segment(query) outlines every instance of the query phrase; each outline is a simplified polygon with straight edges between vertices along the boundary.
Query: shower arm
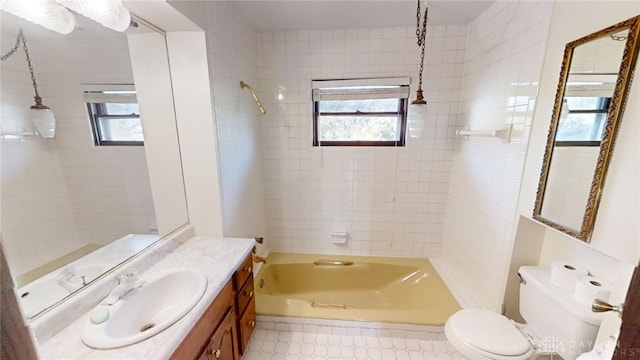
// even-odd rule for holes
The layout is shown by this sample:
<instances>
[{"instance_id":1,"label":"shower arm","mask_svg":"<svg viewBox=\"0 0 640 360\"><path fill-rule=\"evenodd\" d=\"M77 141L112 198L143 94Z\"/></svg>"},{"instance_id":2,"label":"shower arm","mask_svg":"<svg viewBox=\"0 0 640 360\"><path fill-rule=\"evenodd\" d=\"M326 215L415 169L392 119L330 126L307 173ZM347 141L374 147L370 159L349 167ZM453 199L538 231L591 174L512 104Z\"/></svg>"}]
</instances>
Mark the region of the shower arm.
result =
<instances>
[{"instance_id":1,"label":"shower arm","mask_svg":"<svg viewBox=\"0 0 640 360\"><path fill-rule=\"evenodd\" d=\"M240 84L241 89L248 88L261 113L265 115L266 111L264 107L258 98L254 91L252 87L243 81L241 81Z\"/></svg>"}]
</instances>

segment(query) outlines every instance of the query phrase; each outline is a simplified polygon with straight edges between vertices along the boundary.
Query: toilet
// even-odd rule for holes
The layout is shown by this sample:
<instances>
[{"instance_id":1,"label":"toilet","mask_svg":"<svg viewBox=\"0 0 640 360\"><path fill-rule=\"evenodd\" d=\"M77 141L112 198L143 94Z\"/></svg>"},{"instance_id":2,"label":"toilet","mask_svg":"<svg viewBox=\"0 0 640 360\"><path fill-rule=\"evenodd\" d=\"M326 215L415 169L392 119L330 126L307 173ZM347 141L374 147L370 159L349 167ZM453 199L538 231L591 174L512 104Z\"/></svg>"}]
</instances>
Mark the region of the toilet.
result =
<instances>
[{"instance_id":1,"label":"toilet","mask_svg":"<svg viewBox=\"0 0 640 360\"><path fill-rule=\"evenodd\" d=\"M445 325L445 334L450 343L465 357L472 360L514 360L531 359L543 354L550 355L559 355L566 360L573 360L579 355L592 349L603 314L591 312L590 305L575 300L572 292L559 288L551 283L549 269L531 266L523 266L517 271L521 280L519 301L521 314L527 324L519 324L502 315L491 311L478 309L465 309L457 312L448 319Z\"/></svg>"}]
</instances>

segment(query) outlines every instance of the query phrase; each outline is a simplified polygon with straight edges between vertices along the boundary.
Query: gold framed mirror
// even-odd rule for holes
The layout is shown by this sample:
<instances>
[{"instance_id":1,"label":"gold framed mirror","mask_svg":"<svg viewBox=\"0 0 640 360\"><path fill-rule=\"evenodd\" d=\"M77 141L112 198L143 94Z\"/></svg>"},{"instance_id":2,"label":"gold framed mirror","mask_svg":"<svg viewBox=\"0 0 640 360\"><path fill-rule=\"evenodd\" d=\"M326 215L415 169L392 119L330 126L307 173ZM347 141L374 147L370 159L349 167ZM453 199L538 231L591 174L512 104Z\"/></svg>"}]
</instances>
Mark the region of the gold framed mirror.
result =
<instances>
[{"instance_id":1,"label":"gold framed mirror","mask_svg":"<svg viewBox=\"0 0 640 360\"><path fill-rule=\"evenodd\" d=\"M566 44L542 166L533 215L533 218L549 226L586 242L590 240L617 134L619 130L639 51L640 17L639 15Z\"/></svg>"}]
</instances>

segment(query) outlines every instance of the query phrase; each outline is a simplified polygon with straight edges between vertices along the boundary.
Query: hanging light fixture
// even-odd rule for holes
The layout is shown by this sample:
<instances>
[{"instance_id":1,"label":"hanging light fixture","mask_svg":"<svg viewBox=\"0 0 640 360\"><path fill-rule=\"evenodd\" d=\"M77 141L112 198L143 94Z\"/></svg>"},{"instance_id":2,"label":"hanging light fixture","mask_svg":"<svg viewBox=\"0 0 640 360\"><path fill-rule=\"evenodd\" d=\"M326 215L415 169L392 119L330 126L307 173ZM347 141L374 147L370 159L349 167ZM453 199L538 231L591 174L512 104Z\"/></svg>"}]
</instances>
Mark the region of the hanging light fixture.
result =
<instances>
[{"instance_id":1,"label":"hanging light fixture","mask_svg":"<svg viewBox=\"0 0 640 360\"><path fill-rule=\"evenodd\" d=\"M58 3L82 15L99 23L104 26L116 31L121 32L127 30L130 24L131 20L130 12L123 6L121 0L54 0Z\"/></svg>"},{"instance_id":2,"label":"hanging light fixture","mask_svg":"<svg viewBox=\"0 0 640 360\"><path fill-rule=\"evenodd\" d=\"M75 19L73 14L68 10L72 10L113 30L121 32L127 30L131 22L131 16L129 11L123 5L121 0L0 0L0 9L39 25L62 34L68 34L74 30L75 26Z\"/></svg>"},{"instance_id":3,"label":"hanging light fixture","mask_svg":"<svg viewBox=\"0 0 640 360\"><path fill-rule=\"evenodd\" d=\"M42 26L50 30L63 34L68 34L74 30L75 26L75 19L72 13L64 7L50 0L0 0L0 9L31 22Z\"/></svg>"},{"instance_id":4,"label":"hanging light fixture","mask_svg":"<svg viewBox=\"0 0 640 360\"><path fill-rule=\"evenodd\" d=\"M414 138L419 138L423 133L426 121L427 113L426 101L423 96L422 83L424 62L426 39L428 11L428 7L425 6L424 16L421 16L421 7L420 0L417 0L417 16L416 28L417 44L420 49L420 56L419 79L418 88L416 92L416 98L412 102L409 108L408 117L408 124L410 136ZM420 23L422 17L422 26Z\"/></svg>"},{"instance_id":5,"label":"hanging light fixture","mask_svg":"<svg viewBox=\"0 0 640 360\"><path fill-rule=\"evenodd\" d=\"M50 108L42 103L42 99L39 94L36 80L32 64L25 37L22 30L20 30L17 37L15 45L9 52L3 55L0 59L4 61L16 52L22 43L31 77L32 83L34 89L35 95L34 97L35 103L31 108L30 114L32 123L40 135L44 138L51 138L55 137L56 123L55 117Z\"/></svg>"}]
</instances>

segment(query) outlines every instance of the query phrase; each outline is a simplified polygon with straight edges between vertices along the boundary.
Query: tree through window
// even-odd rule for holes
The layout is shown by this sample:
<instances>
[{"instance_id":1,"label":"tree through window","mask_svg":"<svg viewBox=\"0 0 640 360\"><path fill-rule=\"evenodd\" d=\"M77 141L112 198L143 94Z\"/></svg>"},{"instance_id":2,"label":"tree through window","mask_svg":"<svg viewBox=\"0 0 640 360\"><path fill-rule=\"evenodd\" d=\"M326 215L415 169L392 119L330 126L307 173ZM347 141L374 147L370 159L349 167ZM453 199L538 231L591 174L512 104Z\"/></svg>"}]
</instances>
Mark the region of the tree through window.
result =
<instances>
[{"instance_id":1,"label":"tree through window","mask_svg":"<svg viewBox=\"0 0 640 360\"><path fill-rule=\"evenodd\" d=\"M409 78L381 78L376 79L328 80L313 81L313 107L314 111L313 124L313 146L404 146L406 134L406 119L409 90Z\"/></svg>"}]
</instances>

